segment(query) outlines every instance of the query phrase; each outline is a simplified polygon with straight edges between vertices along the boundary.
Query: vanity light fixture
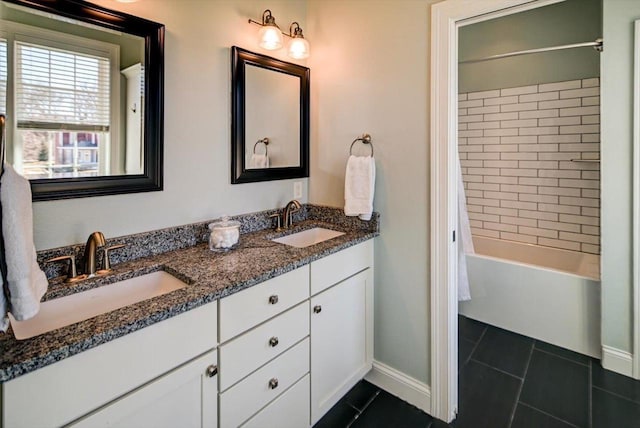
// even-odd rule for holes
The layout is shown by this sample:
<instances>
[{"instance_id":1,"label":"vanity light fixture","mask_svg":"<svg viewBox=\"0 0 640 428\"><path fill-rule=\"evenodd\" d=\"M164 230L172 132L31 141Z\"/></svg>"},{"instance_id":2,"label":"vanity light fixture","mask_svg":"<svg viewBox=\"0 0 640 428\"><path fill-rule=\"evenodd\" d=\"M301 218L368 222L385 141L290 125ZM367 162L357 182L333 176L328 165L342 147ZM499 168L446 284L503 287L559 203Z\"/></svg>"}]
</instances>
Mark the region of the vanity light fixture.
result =
<instances>
[{"instance_id":1,"label":"vanity light fixture","mask_svg":"<svg viewBox=\"0 0 640 428\"><path fill-rule=\"evenodd\" d=\"M289 29L289 33L282 32L275 22L275 19L270 10L266 9L262 14L262 23L249 18L248 22L256 24L262 27L259 32L259 37L258 42L261 47L268 50L275 50L280 49L283 45L283 35L291 38L287 48L289 57L296 59L303 59L309 57L310 48L308 41L304 38L303 31L298 22L292 22Z\"/></svg>"},{"instance_id":2,"label":"vanity light fixture","mask_svg":"<svg viewBox=\"0 0 640 428\"><path fill-rule=\"evenodd\" d=\"M280 49L283 45L283 41L282 32L275 22L275 19L269 9L266 9L262 14L262 23L249 19L249 23L253 23L261 26L262 27L259 32L259 45L263 48L269 50L275 50Z\"/></svg>"}]
</instances>

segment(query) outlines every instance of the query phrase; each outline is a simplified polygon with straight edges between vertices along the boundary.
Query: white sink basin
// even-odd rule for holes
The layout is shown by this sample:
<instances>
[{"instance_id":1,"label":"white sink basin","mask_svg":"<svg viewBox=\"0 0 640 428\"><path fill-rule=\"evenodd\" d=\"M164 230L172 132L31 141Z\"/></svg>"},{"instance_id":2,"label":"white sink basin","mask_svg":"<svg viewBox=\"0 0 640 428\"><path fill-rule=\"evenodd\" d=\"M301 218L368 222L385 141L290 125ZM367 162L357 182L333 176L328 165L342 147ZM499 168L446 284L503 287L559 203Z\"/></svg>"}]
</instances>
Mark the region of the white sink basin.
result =
<instances>
[{"instance_id":1,"label":"white sink basin","mask_svg":"<svg viewBox=\"0 0 640 428\"><path fill-rule=\"evenodd\" d=\"M306 230L278 238L272 239L272 241L299 248L304 248L345 234L345 233L319 227Z\"/></svg>"},{"instance_id":2,"label":"white sink basin","mask_svg":"<svg viewBox=\"0 0 640 428\"><path fill-rule=\"evenodd\" d=\"M136 277L41 303L40 311L34 318L24 321L16 321L10 313L9 316L16 339L21 340L26 339L100 315L130 305L186 287L186 283L164 271L157 271L152 273Z\"/></svg>"}]
</instances>

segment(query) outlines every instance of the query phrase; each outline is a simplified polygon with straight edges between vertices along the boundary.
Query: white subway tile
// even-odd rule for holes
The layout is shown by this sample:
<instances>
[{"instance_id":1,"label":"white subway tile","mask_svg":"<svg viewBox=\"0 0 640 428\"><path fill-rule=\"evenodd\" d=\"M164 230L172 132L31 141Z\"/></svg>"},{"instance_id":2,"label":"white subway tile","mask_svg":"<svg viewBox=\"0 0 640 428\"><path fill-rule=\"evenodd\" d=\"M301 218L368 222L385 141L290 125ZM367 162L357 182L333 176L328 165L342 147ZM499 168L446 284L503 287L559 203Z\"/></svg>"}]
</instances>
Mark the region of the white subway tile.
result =
<instances>
[{"instance_id":1,"label":"white subway tile","mask_svg":"<svg viewBox=\"0 0 640 428\"><path fill-rule=\"evenodd\" d=\"M594 115L582 116L582 124L600 124L600 115L598 114L596 115Z\"/></svg>"},{"instance_id":2,"label":"white subway tile","mask_svg":"<svg viewBox=\"0 0 640 428\"><path fill-rule=\"evenodd\" d=\"M485 159L483 167L496 168L518 168L518 161L516 160L486 160Z\"/></svg>"},{"instance_id":3,"label":"white subway tile","mask_svg":"<svg viewBox=\"0 0 640 428\"><path fill-rule=\"evenodd\" d=\"M487 183L509 184L517 184L517 182L518 178L514 176L515 177L505 176L485 176L484 178L484 182Z\"/></svg>"},{"instance_id":4,"label":"white subway tile","mask_svg":"<svg viewBox=\"0 0 640 428\"><path fill-rule=\"evenodd\" d=\"M547 135L539 137L539 143L579 143L581 140L581 136L578 134L573 135L567 134L569 135Z\"/></svg>"},{"instance_id":5,"label":"white subway tile","mask_svg":"<svg viewBox=\"0 0 640 428\"><path fill-rule=\"evenodd\" d=\"M468 203L475 205L491 206L495 206L497 207L499 206L499 202L498 200L479 198L468 198Z\"/></svg>"},{"instance_id":6,"label":"white subway tile","mask_svg":"<svg viewBox=\"0 0 640 428\"><path fill-rule=\"evenodd\" d=\"M538 103L536 102L533 102L529 103L507 104L501 105L501 112L508 112L533 110L537 110L538 108Z\"/></svg>"},{"instance_id":7,"label":"white subway tile","mask_svg":"<svg viewBox=\"0 0 640 428\"><path fill-rule=\"evenodd\" d=\"M483 182L483 176L481 175L465 175L465 181L470 182Z\"/></svg>"},{"instance_id":8,"label":"white subway tile","mask_svg":"<svg viewBox=\"0 0 640 428\"><path fill-rule=\"evenodd\" d=\"M555 82L556 83L540 84L539 87L539 92L555 91L573 89L581 88L582 83L581 80L571 80L573 81Z\"/></svg>"},{"instance_id":9,"label":"white subway tile","mask_svg":"<svg viewBox=\"0 0 640 428\"><path fill-rule=\"evenodd\" d=\"M510 96L508 97L501 97L486 99L484 101L484 106L509 104L518 103L518 96Z\"/></svg>"},{"instance_id":10,"label":"white subway tile","mask_svg":"<svg viewBox=\"0 0 640 428\"><path fill-rule=\"evenodd\" d=\"M518 231L520 234L537 236L541 237L550 238L554 238L552 239L558 238L558 231L554 230L535 228L523 226L519 226Z\"/></svg>"},{"instance_id":11,"label":"white subway tile","mask_svg":"<svg viewBox=\"0 0 640 428\"><path fill-rule=\"evenodd\" d=\"M535 177L537 176L537 170L535 169L522 169L524 168L510 169L504 168L502 169L501 170L501 175L503 176L520 177L524 176Z\"/></svg>"},{"instance_id":12,"label":"white subway tile","mask_svg":"<svg viewBox=\"0 0 640 428\"><path fill-rule=\"evenodd\" d=\"M584 234L600 236L600 228L596 226L584 225L582 225L582 231L580 231Z\"/></svg>"},{"instance_id":13,"label":"white subway tile","mask_svg":"<svg viewBox=\"0 0 640 428\"><path fill-rule=\"evenodd\" d=\"M600 253L600 246L590 244L582 243L581 248L581 252L594 254L599 255Z\"/></svg>"},{"instance_id":14,"label":"white subway tile","mask_svg":"<svg viewBox=\"0 0 640 428\"><path fill-rule=\"evenodd\" d=\"M485 136L509 136L518 135L518 129L513 128L515 129L488 129L484 131Z\"/></svg>"},{"instance_id":15,"label":"white subway tile","mask_svg":"<svg viewBox=\"0 0 640 428\"><path fill-rule=\"evenodd\" d=\"M500 219L501 222L506 224L510 224L527 226L534 227L538 224L538 220L534 219L530 219L515 217L505 216L501 216Z\"/></svg>"},{"instance_id":16,"label":"white subway tile","mask_svg":"<svg viewBox=\"0 0 640 428\"><path fill-rule=\"evenodd\" d=\"M578 197L560 196L560 204L576 206L581 207L591 207L596 208L600 206L600 200L596 198L586 198Z\"/></svg>"},{"instance_id":17,"label":"white subway tile","mask_svg":"<svg viewBox=\"0 0 640 428\"><path fill-rule=\"evenodd\" d=\"M483 167L483 161L481 160L461 160L459 164L463 167L469 168L467 167Z\"/></svg>"},{"instance_id":18,"label":"white subway tile","mask_svg":"<svg viewBox=\"0 0 640 428\"><path fill-rule=\"evenodd\" d=\"M582 162L560 161L559 169L564 170L600 170L600 164L598 163Z\"/></svg>"},{"instance_id":19,"label":"white subway tile","mask_svg":"<svg viewBox=\"0 0 640 428\"><path fill-rule=\"evenodd\" d=\"M481 115L471 115L461 116L458 118L458 122L461 123L478 122L482 122L483 120L483 115L479 114Z\"/></svg>"},{"instance_id":20,"label":"white subway tile","mask_svg":"<svg viewBox=\"0 0 640 428\"><path fill-rule=\"evenodd\" d=\"M467 204L467 208L468 212L481 213L483 213L483 206L476 205L472 205L468 203Z\"/></svg>"},{"instance_id":21,"label":"white subway tile","mask_svg":"<svg viewBox=\"0 0 640 428\"><path fill-rule=\"evenodd\" d=\"M522 103L527 102L542 101L559 100L559 94L556 90L552 92L536 93L537 94L521 95L519 97L519 102Z\"/></svg>"},{"instance_id":22,"label":"white subway tile","mask_svg":"<svg viewBox=\"0 0 640 428\"><path fill-rule=\"evenodd\" d=\"M568 170L539 170L539 176L542 177L565 178L570 178L575 179L580 178L580 171Z\"/></svg>"},{"instance_id":23,"label":"white subway tile","mask_svg":"<svg viewBox=\"0 0 640 428\"><path fill-rule=\"evenodd\" d=\"M594 198L599 199L600 197L600 190L598 189L583 189L585 188L581 189L581 196L584 198ZM585 172L584 170L583 173Z\"/></svg>"},{"instance_id":24,"label":"white subway tile","mask_svg":"<svg viewBox=\"0 0 640 428\"><path fill-rule=\"evenodd\" d=\"M553 204L545 204L541 203L537 205L539 211L559 213L565 214L580 215L580 211L579 207Z\"/></svg>"},{"instance_id":25,"label":"white subway tile","mask_svg":"<svg viewBox=\"0 0 640 428\"><path fill-rule=\"evenodd\" d=\"M554 204L557 204L560 198L556 195L551 195L529 194L519 194L519 200L521 201L534 202Z\"/></svg>"},{"instance_id":26,"label":"white subway tile","mask_svg":"<svg viewBox=\"0 0 640 428\"><path fill-rule=\"evenodd\" d=\"M503 136L500 141L503 144L533 144L537 143L538 136L532 135L526 136Z\"/></svg>"},{"instance_id":27,"label":"white subway tile","mask_svg":"<svg viewBox=\"0 0 640 428\"><path fill-rule=\"evenodd\" d=\"M503 208L493 207L485 207L485 212L487 213L500 215L511 216L517 216L517 213L518 214L516 209Z\"/></svg>"},{"instance_id":28,"label":"white subway tile","mask_svg":"<svg viewBox=\"0 0 640 428\"><path fill-rule=\"evenodd\" d=\"M599 96L597 97L592 97L582 98L582 106L587 106L600 105L600 98Z\"/></svg>"},{"instance_id":29,"label":"white subway tile","mask_svg":"<svg viewBox=\"0 0 640 428\"><path fill-rule=\"evenodd\" d=\"M469 218L474 220L495 222L499 221L499 217L495 215L480 213L472 212L474 213L469 213Z\"/></svg>"},{"instance_id":30,"label":"white subway tile","mask_svg":"<svg viewBox=\"0 0 640 428\"><path fill-rule=\"evenodd\" d=\"M459 145L458 150L460 152L481 152L482 150L482 146L480 145L475 146L465 145Z\"/></svg>"},{"instance_id":31,"label":"white subway tile","mask_svg":"<svg viewBox=\"0 0 640 428\"><path fill-rule=\"evenodd\" d=\"M498 231L481 229L477 228L472 228L471 231L472 231L472 235L477 236L482 236L486 237L497 238L496 239L500 237L500 232Z\"/></svg>"},{"instance_id":32,"label":"white subway tile","mask_svg":"<svg viewBox=\"0 0 640 428\"><path fill-rule=\"evenodd\" d=\"M599 133L596 133L592 134L583 134L582 137L582 141L583 143L600 142L600 135Z\"/></svg>"},{"instance_id":33,"label":"white subway tile","mask_svg":"<svg viewBox=\"0 0 640 428\"><path fill-rule=\"evenodd\" d=\"M600 153L598 152L586 152L582 153L582 159L597 160L601 159L600 158Z\"/></svg>"},{"instance_id":34,"label":"white subway tile","mask_svg":"<svg viewBox=\"0 0 640 428\"><path fill-rule=\"evenodd\" d=\"M482 191L474 190L469 190L469 189L465 191L465 193L467 197L481 198L483 197L483 193Z\"/></svg>"},{"instance_id":35,"label":"white subway tile","mask_svg":"<svg viewBox=\"0 0 640 428\"><path fill-rule=\"evenodd\" d=\"M565 161L573 159L580 158L580 153L576 152L549 152L545 153L539 153L539 160L556 160L558 161L563 160ZM575 177L566 177L569 178L577 178Z\"/></svg>"},{"instance_id":36,"label":"white subway tile","mask_svg":"<svg viewBox=\"0 0 640 428\"><path fill-rule=\"evenodd\" d=\"M543 101L539 103L539 110L552 109L562 108L577 107L581 106L581 101L580 97L575 99L570 99L551 101Z\"/></svg>"},{"instance_id":37,"label":"white subway tile","mask_svg":"<svg viewBox=\"0 0 640 428\"><path fill-rule=\"evenodd\" d=\"M458 97L458 101L466 101L467 99L467 94L465 93L461 94L459 94Z\"/></svg>"},{"instance_id":38,"label":"white subway tile","mask_svg":"<svg viewBox=\"0 0 640 428\"><path fill-rule=\"evenodd\" d=\"M517 120L511 120L501 121L501 128L512 128L533 127L538 127L538 119L519 119Z\"/></svg>"},{"instance_id":39,"label":"white subway tile","mask_svg":"<svg viewBox=\"0 0 640 428\"><path fill-rule=\"evenodd\" d=\"M558 221L558 213L538 211L520 210L518 215L521 217L528 218L532 218L542 220L554 221Z\"/></svg>"},{"instance_id":40,"label":"white subway tile","mask_svg":"<svg viewBox=\"0 0 640 428\"><path fill-rule=\"evenodd\" d=\"M479 107L469 108L468 110L469 114L478 114L495 113L499 113L499 106L482 106L484 107Z\"/></svg>"},{"instance_id":41,"label":"white subway tile","mask_svg":"<svg viewBox=\"0 0 640 428\"><path fill-rule=\"evenodd\" d=\"M508 112L510 113L505 113L485 114L484 116L484 120L494 121L513 120L518 119L518 113L516 112Z\"/></svg>"},{"instance_id":42,"label":"white subway tile","mask_svg":"<svg viewBox=\"0 0 640 428\"><path fill-rule=\"evenodd\" d=\"M469 224L471 228L480 228L483 226L483 222L481 221L473 220L469 220Z\"/></svg>"},{"instance_id":43,"label":"white subway tile","mask_svg":"<svg viewBox=\"0 0 640 428\"><path fill-rule=\"evenodd\" d=\"M501 185L501 191L506 192L525 193L534 194L538 193L537 191L537 187L535 186L517 185L510 185L505 184Z\"/></svg>"},{"instance_id":44,"label":"white subway tile","mask_svg":"<svg viewBox=\"0 0 640 428\"><path fill-rule=\"evenodd\" d=\"M559 109L548 109L546 110L540 110L522 111L518 113L520 119L541 118L559 117Z\"/></svg>"},{"instance_id":45,"label":"white subway tile","mask_svg":"<svg viewBox=\"0 0 640 428\"><path fill-rule=\"evenodd\" d=\"M510 200L501 200L501 207L508 208L530 210L537 210L537 204L533 202L526 202ZM517 211L512 215L517 217Z\"/></svg>"},{"instance_id":46,"label":"white subway tile","mask_svg":"<svg viewBox=\"0 0 640 428\"><path fill-rule=\"evenodd\" d=\"M467 95L469 100L471 100L489 98L499 97L500 95L500 90L490 90L488 91L472 92Z\"/></svg>"},{"instance_id":47,"label":"white subway tile","mask_svg":"<svg viewBox=\"0 0 640 428\"><path fill-rule=\"evenodd\" d=\"M553 127L546 127L524 128L519 128L519 135L543 135L558 134L558 127L551 126Z\"/></svg>"},{"instance_id":48,"label":"white subway tile","mask_svg":"<svg viewBox=\"0 0 640 428\"><path fill-rule=\"evenodd\" d=\"M480 98L479 100L476 100L462 101L458 103L458 108L464 108L479 107L483 106L483 102Z\"/></svg>"},{"instance_id":49,"label":"white subway tile","mask_svg":"<svg viewBox=\"0 0 640 428\"><path fill-rule=\"evenodd\" d=\"M538 160L538 153L532 152L526 152L522 153L518 152L519 153L502 153L501 155L501 159L506 160Z\"/></svg>"},{"instance_id":50,"label":"white subway tile","mask_svg":"<svg viewBox=\"0 0 640 428\"><path fill-rule=\"evenodd\" d=\"M572 125L581 125L581 117L577 116L566 116L568 117L554 118L539 119L539 126L549 126Z\"/></svg>"},{"instance_id":51,"label":"white subway tile","mask_svg":"<svg viewBox=\"0 0 640 428\"><path fill-rule=\"evenodd\" d=\"M468 138L467 143L470 144L480 144L484 145L489 144L499 144L500 142L500 138L498 137L471 137L473 138Z\"/></svg>"},{"instance_id":52,"label":"white subway tile","mask_svg":"<svg viewBox=\"0 0 640 428\"><path fill-rule=\"evenodd\" d=\"M535 93L539 90L537 85L532 85L530 86L519 87L511 88L501 89L501 96L508 96L519 95L524 94Z\"/></svg>"},{"instance_id":53,"label":"white subway tile","mask_svg":"<svg viewBox=\"0 0 640 428\"><path fill-rule=\"evenodd\" d=\"M505 232L510 232L514 233L518 232L518 226L506 224L496 223L485 222L484 227L485 229L502 231Z\"/></svg>"},{"instance_id":54,"label":"white subway tile","mask_svg":"<svg viewBox=\"0 0 640 428\"><path fill-rule=\"evenodd\" d=\"M591 106L587 107L564 108L560 109L560 117L569 116L575 116L596 115L600 115L600 110L599 106Z\"/></svg>"},{"instance_id":55,"label":"white subway tile","mask_svg":"<svg viewBox=\"0 0 640 428\"><path fill-rule=\"evenodd\" d=\"M551 178L529 177L519 177L519 184L523 185L542 186L558 186L558 178Z\"/></svg>"},{"instance_id":56,"label":"white subway tile","mask_svg":"<svg viewBox=\"0 0 640 428\"><path fill-rule=\"evenodd\" d=\"M500 169L496 168L468 168L468 174L477 175L500 175Z\"/></svg>"},{"instance_id":57,"label":"white subway tile","mask_svg":"<svg viewBox=\"0 0 640 428\"><path fill-rule=\"evenodd\" d=\"M558 161L520 161L518 167L523 168L547 169L558 169Z\"/></svg>"},{"instance_id":58,"label":"white subway tile","mask_svg":"<svg viewBox=\"0 0 640 428\"><path fill-rule=\"evenodd\" d=\"M580 189L573 188L551 187L541 186L537 189L539 194L564 196L577 197L581 196L580 195Z\"/></svg>"},{"instance_id":59,"label":"white subway tile","mask_svg":"<svg viewBox=\"0 0 640 428\"><path fill-rule=\"evenodd\" d=\"M523 144L518 146L520 152L558 152L558 144Z\"/></svg>"},{"instance_id":60,"label":"white subway tile","mask_svg":"<svg viewBox=\"0 0 640 428\"><path fill-rule=\"evenodd\" d=\"M500 122L496 121L497 122L485 122L469 123L468 125L469 129L483 129L500 128ZM588 125L586 126L590 126L592 125Z\"/></svg>"},{"instance_id":61,"label":"white subway tile","mask_svg":"<svg viewBox=\"0 0 640 428\"><path fill-rule=\"evenodd\" d=\"M459 131L458 133L458 137L460 138L473 137L482 137L483 135L482 130L466 130L464 131Z\"/></svg>"},{"instance_id":62,"label":"white subway tile","mask_svg":"<svg viewBox=\"0 0 640 428\"><path fill-rule=\"evenodd\" d=\"M564 144L560 146L560 151L579 152L600 152L600 147L599 143L578 143L576 144Z\"/></svg>"},{"instance_id":63,"label":"white subway tile","mask_svg":"<svg viewBox=\"0 0 640 428\"><path fill-rule=\"evenodd\" d=\"M599 180L567 179L560 179L559 185L565 187L573 187L591 189L599 189Z\"/></svg>"},{"instance_id":64,"label":"white subway tile","mask_svg":"<svg viewBox=\"0 0 640 428\"><path fill-rule=\"evenodd\" d=\"M481 153L469 153L468 155L468 159L481 159L483 160L487 159L496 160L500 159L500 153L495 152L487 153L483 153L485 152Z\"/></svg>"},{"instance_id":65,"label":"white subway tile","mask_svg":"<svg viewBox=\"0 0 640 428\"><path fill-rule=\"evenodd\" d=\"M468 183L469 189L491 191L499 191L499 184L495 183Z\"/></svg>"},{"instance_id":66,"label":"white subway tile","mask_svg":"<svg viewBox=\"0 0 640 428\"><path fill-rule=\"evenodd\" d=\"M560 99L575 98L589 97L596 96L600 95L599 87L595 86L597 87L592 87L579 89L565 90L560 91Z\"/></svg>"},{"instance_id":67,"label":"white subway tile","mask_svg":"<svg viewBox=\"0 0 640 428\"><path fill-rule=\"evenodd\" d=\"M512 144L502 144L498 145L484 145L484 151L487 152L517 152L518 150L518 145Z\"/></svg>"},{"instance_id":68,"label":"white subway tile","mask_svg":"<svg viewBox=\"0 0 640 428\"><path fill-rule=\"evenodd\" d=\"M496 192L486 191L484 193L484 197L486 198L502 200L508 200L506 199L517 200L518 198L518 194L516 193Z\"/></svg>"},{"instance_id":69,"label":"white subway tile","mask_svg":"<svg viewBox=\"0 0 640 428\"><path fill-rule=\"evenodd\" d=\"M577 134L575 133L581 134L598 133L600 128L599 125L579 125L577 126L560 126L560 134Z\"/></svg>"},{"instance_id":70,"label":"white subway tile","mask_svg":"<svg viewBox=\"0 0 640 428\"><path fill-rule=\"evenodd\" d=\"M568 240L570 241L581 242L595 245L599 245L599 236L588 235L568 232L563 232L561 231L559 235L560 239Z\"/></svg>"},{"instance_id":71,"label":"white subway tile","mask_svg":"<svg viewBox=\"0 0 640 428\"><path fill-rule=\"evenodd\" d=\"M579 233L582 227L579 225L567 223L553 222L552 221L538 220L538 227L545 229L551 229L561 231L565 231L570 232Z\"/></svg>"},{"instance_id":72,"label":"white subway tile","mask_svg":"<svg viewBox=\"0 0 640 428\"><path fill-rule=\"evenodd\" d=\"M599 218L595 217L580 216L574 215L564 214L560 214L560 222L572 223L579 224L585 224L595 226L599 226Z\"/></svg>"},{"instance_id":73,"label":"white subway tile","mask_svg":"<svg viewBox=\"0 0 640 428\"><path fill-rule=\"evenodd\" d=\"M581 246L580 243L569 241L560 240L541 237L538 241L539 245L557 248L575 251L580 251Z\"/></svg>"},{"instance_id":74,"label":"white subway tile","mask_svg":"<svg viewBox=\"0 0 640 428\"><path fill-rule=\"evenodd\" d=\"M468 153L464 152L460 152L459 151L458 156L460 159L461 160L467 160L468 158Z\"/></svg>"},{"instance_id":75,"label":"white subway tile","mask_svg":"<svg viewBox=\"0 0 640 428\"><path fill-rule=\"evenodd\" d=\"M464 108L460 109L458 109L458 116L466 116L468 113L468 109Z\"/></svg>"},{"instance_id":76,"label":"white subway tile","mask_svg":"<svg viewBox=\"0 0 640 428\"><path fill-rule=\"evenodd\" d=\"M596 77L597 78L592 78L582 79L582 87L585 88L599 86L600 84L600 79Z\"/></svg>"},{"instance_id":77,"label":"white subway tile","mask_svg":"<svg viewBox=\"0 0 640 428\"><path fill-rule=\"evenodd\" d=\"M500 235L500 239L526 243L532 244L536 244L537 242L537 238L532 236L518 234L514 233L506 232L501 232Z\"/></svg>"},{"instance_id":78,"label":"white subway tile","mask_svg":"<svg viewBox=\"0 0 640 428\"><path fill-rule=\"evenodd\" d=\"M583 216L596 217L600 218L600 210L599 208L587 207L582 207L581 209L581 213Z\"/></svg>"},{"instance_id":79,"label":"white subway tile","mask_svg":"<svg viewBox=\"0 0 640 428\"><path fill-rule=\"evenodd\" d=\"M467 124L465 123L460 123L462 124L458 124L458 130L460 131L464 131L468 129Z\"/></svg>"}]
</instances>

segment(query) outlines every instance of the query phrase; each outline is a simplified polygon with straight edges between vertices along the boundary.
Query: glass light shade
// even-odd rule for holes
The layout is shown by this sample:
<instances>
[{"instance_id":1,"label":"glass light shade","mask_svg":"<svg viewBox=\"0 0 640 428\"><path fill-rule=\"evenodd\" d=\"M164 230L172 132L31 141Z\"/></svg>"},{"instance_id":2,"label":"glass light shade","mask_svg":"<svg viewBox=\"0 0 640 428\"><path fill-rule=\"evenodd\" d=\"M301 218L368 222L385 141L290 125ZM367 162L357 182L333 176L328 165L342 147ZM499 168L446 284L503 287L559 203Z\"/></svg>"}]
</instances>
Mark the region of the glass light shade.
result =
<instances>
[{"instance_id":1,"label":"glass light shade","mask_svg":"<svg viewBox=\"0 0 640 428\"><path fill-rule=\"evenodd\" d=\"M259 45L263 48L269 50L275 50L281 48L283 45L283 37L281 32L279 28L274 25L265 25L260 29L259 34Z\"/></svg>"},{"instance_id":2,"label":"glass light shade","mask_svg":"<svg viewBox=\"0 0 640 428\"><path fill-rule=\"evenodd\" d=\"M309 57L310 53L310 49L308 41L302 37L295 37L289 42L288 53L289 57L296 59L304 59Z\"/></svg>"}]
</instances>

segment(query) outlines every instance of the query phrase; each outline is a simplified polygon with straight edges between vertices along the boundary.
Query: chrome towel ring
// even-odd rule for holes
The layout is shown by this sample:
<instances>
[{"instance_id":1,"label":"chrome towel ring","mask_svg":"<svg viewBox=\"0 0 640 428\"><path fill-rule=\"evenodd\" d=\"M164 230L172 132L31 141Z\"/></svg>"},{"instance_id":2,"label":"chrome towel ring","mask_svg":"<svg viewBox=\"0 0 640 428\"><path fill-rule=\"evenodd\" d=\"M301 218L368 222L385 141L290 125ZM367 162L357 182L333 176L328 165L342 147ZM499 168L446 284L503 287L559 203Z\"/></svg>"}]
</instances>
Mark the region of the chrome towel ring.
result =
<instances>
[{"instance_id":1,"label":"chrome towel ring","mask_svg":"<svg viewBox=\"0 0 640 428\"><path fill-rule=\"evenodd\" d=\"M352 155L353 147L355 143L359 141L363 143L364 144L369 145L371 149L371 155L373 158L374 152L374 148L372 143L372 139L370 135L365 133L361 136L355 139L352 143L350 147L350 155Z\"/></svg>"},{"instance_id":2,"label":"chrome towel ring","mask_svg":"<svg viewBox=\"0 0 640 428\"><path fill-rule=\"evenodd\" d=\"M254 154L256 154L256 149L257 145L261 143L265 145L265 155L268 155L268 148L269 140L266 136L265 138L259 140L254 144L253 153Z\"/></svg>"}]
</instances>

